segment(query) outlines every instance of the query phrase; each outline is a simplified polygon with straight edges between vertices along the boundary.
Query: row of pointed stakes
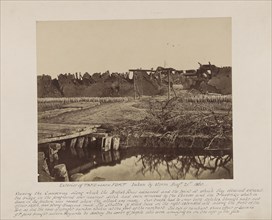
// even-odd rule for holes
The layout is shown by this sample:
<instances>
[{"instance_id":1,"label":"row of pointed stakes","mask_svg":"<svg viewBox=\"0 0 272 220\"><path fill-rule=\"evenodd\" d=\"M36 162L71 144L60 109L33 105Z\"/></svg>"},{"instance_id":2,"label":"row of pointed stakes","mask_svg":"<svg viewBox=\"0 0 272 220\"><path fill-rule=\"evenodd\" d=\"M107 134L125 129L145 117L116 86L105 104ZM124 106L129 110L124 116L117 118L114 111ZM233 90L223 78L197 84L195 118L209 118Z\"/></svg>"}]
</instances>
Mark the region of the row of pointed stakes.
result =
<instances>
[{"instance_id":1,"label":"row of pointed stakes","mask_svg":"<svg viewBox=\"0 0 272 220\"><path fill-rule=\"evenodd\" d=\"M76 148L93 148L101 150L102 152L106 152L112 150L118 150L120 145L120 138L116 136L110 136L106 133L94 133L84 136L71 139L69 146L70 150L73 155L77 155ZM67 146L67 142L63 142L59 143L48 143L49 162L52 163L59 160L58 151L63 148L64 150ZM69 177L67 169L65 164L59 164L54 166L53 173L54 173L53 178L56 181L62 181L66 182L69 181ZM39 175L43 169L43 174L50 177L50 173L48 167L45 157L45 155L43 152L39 152L39 168ZM70 177L75 181L79 178L79 174L75 174Z\"/></svg>"},{"instance_id":2,"label":"row of pointed stakes","mask_svg":"<svg viewBox=\"0 0 272 220\"><path fill-rule=\"evenodd\" d=\"M102 151L108 151L112 149L114 150L118 150L120 145L120 138L115 136L108 136L108 134L106 133L93 133L85 137L81 137L75 138L71 140L70 147L71 151L75 149L76 148L81 148L86 147L97 148L101 150Z\"/></svg>"}]
</instances>

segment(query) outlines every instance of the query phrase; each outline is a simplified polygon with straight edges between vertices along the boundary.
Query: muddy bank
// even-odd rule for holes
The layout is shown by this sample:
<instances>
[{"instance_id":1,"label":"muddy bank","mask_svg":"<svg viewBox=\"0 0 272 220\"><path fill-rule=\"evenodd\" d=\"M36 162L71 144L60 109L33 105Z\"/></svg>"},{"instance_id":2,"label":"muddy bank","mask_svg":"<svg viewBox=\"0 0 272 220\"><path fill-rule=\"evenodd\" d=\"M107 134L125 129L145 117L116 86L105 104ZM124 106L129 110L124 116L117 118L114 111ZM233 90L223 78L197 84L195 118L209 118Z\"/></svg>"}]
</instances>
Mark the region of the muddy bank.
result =
<instances>
[{"instance_id":1,"label":"muddy bank","mask_svg":"<svg viewBox=\"0 0 272 220\"><path fill-rule=\"evenodd\" d=\"M122 140L121 149L125 149L133 147L140 148L152 148L163 149L167 148L178 149L185 149L218 150L232 150L232 136L226 137L213 138L208 136L181 135L177 137L174 141L170 141L167 137L162 137L162 135L157 134L145 134L141 136L130 136Z\"/></svg>"}]
</instances>

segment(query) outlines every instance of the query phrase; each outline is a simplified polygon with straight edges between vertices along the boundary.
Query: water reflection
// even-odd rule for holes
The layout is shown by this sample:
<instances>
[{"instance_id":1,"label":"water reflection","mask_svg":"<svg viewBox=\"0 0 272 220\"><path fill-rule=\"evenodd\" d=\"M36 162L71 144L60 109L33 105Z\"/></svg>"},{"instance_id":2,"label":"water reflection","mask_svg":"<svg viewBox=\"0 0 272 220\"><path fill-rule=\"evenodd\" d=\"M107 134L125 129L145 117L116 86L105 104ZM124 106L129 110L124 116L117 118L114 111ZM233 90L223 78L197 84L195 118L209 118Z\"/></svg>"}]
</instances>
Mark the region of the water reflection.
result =
<instances>
[{"instance_id":1,"label":"water reflection","mask_svg":"<svg viewBox=\"0 0 272 220\"><path fill-rule=\"evenodd\" d=\"M225 173L224 178L232 178L232 173L230 169L229 164L232 159L231 155L225 155L221 156L219 155L215 156L206 154L207 155L197 155L192 151L192 155L173 155L147 154L139 155L139 158L137 162L141 162L142 165L138 172L144 176L148 173L152 174L156 173L161 180L166 173L169 175L169 179L188 179L194 178L199 179L204 177L208 178L207 174L210 174L210 176L220 176L217 174Z\"/></svg>"},{"instance_id":2,"label":"water reflection","mask_svg":"<svg viewBox=\"0 0 272 220\"><path fill-rule=\"evenodd\" d=\"M232 179L233 177L232 155L230 151L208 151L197 149L192 149L138 148L131 148L123 150L112 150L105 152L95 149L90 149L86 147L80 148L72 148L61 149L58 153L58 161L49 162L49 169L52 169L55 164L60 163L65 163L70 176L76 173L84 173L81 177L80 181L97 181L108 180L112 181L117 180L166 180L189 179Z\"/></svg>"}]
</instances>

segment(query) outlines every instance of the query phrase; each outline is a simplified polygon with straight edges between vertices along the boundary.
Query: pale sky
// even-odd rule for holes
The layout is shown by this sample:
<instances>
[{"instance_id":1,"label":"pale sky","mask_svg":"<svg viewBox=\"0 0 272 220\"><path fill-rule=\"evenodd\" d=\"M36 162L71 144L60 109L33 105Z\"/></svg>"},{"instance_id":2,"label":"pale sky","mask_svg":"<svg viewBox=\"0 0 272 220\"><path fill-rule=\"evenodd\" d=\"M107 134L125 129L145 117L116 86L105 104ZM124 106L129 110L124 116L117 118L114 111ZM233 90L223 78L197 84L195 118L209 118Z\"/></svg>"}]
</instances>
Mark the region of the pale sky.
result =
<instances>
[{"instance_id":1,"label":"pale sky","mask_svg":"<svg viewBox=\"0 0 272 220\"><path fill-rule=\"evenodd\" d=\"M41 21L37 22L37 73L50 75L54 77L61 73L89 72L89 73L110 71L111 72L126 72L131 68L155 68L158 66L163 66L170 67L181 70L198 68L198 62L205 64L209 61L218 66L231 66L231 18L201 18L193 19L127 20L91 21Z\"/></svg>"}]
</instances>

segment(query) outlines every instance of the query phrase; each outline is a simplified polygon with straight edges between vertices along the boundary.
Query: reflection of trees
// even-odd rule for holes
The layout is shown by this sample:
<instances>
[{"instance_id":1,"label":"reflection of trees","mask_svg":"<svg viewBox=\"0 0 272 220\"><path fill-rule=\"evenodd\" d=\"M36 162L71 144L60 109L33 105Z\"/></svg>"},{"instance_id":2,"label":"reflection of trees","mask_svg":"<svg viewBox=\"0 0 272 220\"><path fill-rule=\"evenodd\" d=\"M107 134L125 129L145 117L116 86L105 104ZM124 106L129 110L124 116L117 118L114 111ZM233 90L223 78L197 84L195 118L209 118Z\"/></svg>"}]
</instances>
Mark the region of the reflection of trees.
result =
<instances>
[{"instance_id":1,"label":"reflection of trees","mask_svg":"<svg viewBox=\"0 0 272 220\"><path fill-rule=\"evenodd\" d=\"M208 155L186 155L182 156L154 154L141 154L137 162L142 162L142 168L136 173L141 173L145 176L149 172L150 174L157 173L161 180L162 176L159 169L163 166L165 170L169 175L171 179L185 179L186 174L190 173L193 177L197 178L201 177L201 174L205 171L210 171L210 173L215 173L220 167L226 170L230 177L232 171L225 166L233 159L231 155L216 156Z\"/></svg>"}]
</instances>

